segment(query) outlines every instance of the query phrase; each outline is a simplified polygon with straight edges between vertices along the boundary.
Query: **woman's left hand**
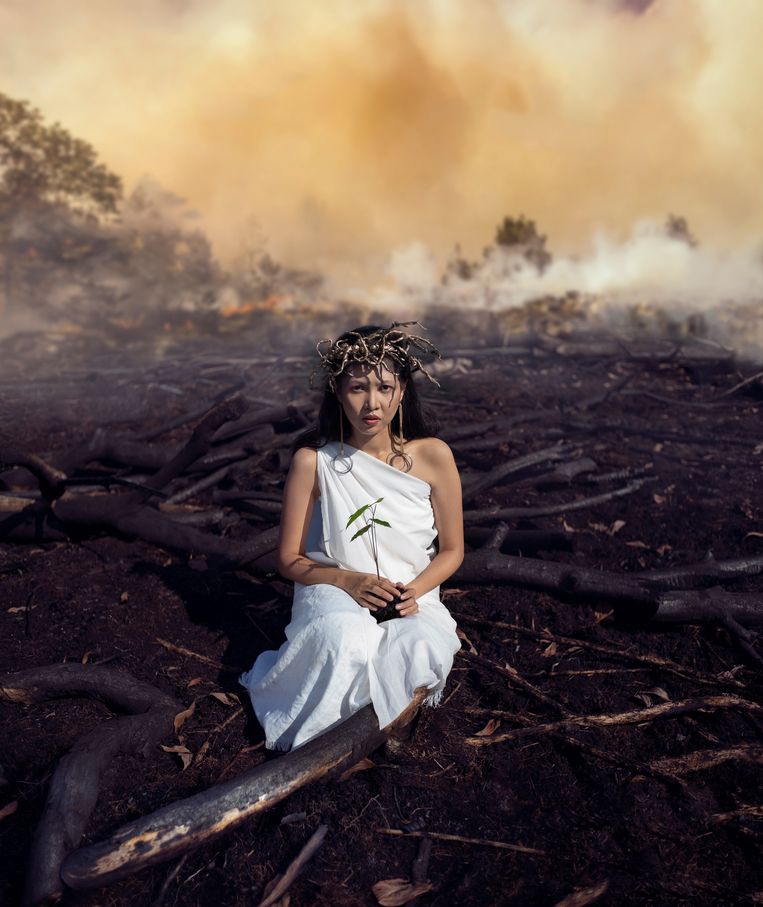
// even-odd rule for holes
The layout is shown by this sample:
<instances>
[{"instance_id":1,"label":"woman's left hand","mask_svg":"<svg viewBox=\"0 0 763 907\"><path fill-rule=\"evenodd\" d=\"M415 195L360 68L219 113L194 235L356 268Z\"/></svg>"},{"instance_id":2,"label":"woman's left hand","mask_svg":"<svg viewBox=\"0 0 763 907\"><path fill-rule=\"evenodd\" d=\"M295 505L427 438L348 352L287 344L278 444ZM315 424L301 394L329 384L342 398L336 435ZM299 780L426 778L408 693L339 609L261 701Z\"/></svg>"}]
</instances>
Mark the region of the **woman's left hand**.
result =
<instances>
[{"instance_id":1,"label":"woman's left hand","mask_svg":"<svg viewBox=\"0 0 763 907\"><path fill-rule=\"evenodd\" d=\"M416 597L415 591L411 588L406 588L403 583L399 582L394 585L401 591L401 601L395 606L400 617L406 617L416 613L420 610Z\"/></svg>"}]
</instances>

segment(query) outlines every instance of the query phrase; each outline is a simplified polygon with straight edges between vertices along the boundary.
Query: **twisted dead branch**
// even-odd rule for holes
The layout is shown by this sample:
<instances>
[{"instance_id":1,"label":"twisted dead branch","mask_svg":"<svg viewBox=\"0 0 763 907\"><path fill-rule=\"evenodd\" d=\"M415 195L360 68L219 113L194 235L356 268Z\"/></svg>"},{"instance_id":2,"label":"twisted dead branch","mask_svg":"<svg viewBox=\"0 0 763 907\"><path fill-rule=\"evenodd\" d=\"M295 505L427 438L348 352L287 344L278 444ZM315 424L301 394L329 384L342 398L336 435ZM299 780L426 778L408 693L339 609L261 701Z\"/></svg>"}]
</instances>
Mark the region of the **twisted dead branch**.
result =
<instances>
[{"instance_id":1,"label":"twisted dead branch","mask_svg":"<svg viewBox=\"0 0 763 907\"><path fill-rule=\"evenodd\" d=\"M159 742L170 737L173 730L173 718L183 708L174 698L124 672L112 668L71 663L27 670L3 678L0 688L0 698L11 702L27 704L63 697L87 697L100 699L115 711L125 711L132 714L104 723L79 739L72 748L59 762L53 774L43 815L34 835L29 856L23 900L25 906L56 902L65 891L60 874L62 860L79 844L98 797L100 775L117 753L151 753Z\"/></svg>"},{"instance_id":2,"label":"twisted dead branch","mask_svg":"<svg viewBox=\"0 0 763 907\"><path fill-rule=\"evenodd\" d=\"M616 574L536 559L501 554L500 547L508 531L508 525L500 522L489 541L476 551L468 553L454 578L460 582L494 582L507 583L593 601L603 601L615 606L629 619L667 623L719 623L726 627L751 660L763 665L763 660L753 645L753 636L746 627L763 625L763 602L757 594L732 594L717 586L694 592L660 588L659 579L638 574ZM733 567L730 571L733 577L738 571Z\"/></svg>"}]
</instances>

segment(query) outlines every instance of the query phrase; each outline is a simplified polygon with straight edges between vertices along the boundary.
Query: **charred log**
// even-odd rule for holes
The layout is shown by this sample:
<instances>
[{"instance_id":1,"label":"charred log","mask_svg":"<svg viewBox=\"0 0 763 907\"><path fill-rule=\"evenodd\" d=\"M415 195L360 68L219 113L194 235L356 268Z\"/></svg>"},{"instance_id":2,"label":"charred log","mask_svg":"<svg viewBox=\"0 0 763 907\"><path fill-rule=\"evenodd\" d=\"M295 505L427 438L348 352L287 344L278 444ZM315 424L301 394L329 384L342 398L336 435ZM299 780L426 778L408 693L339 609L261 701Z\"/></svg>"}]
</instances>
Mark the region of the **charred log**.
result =
<instances>
[{"instance_id":1,"label":"charred log","mask_svg":"<svg viewBox=\"0 0 763 907\"><path fill-rule=\"evenodd\" d=\"M589 508L611 500L629 495L641 489L649 479L638 479L626 486L609 492L565 503L532 507L492 507L475 510L468 510L464 512L464 523L477 523L498 520L556 515Z\"/></svg>"},{"instance_id":2,"label":"charred log","mask_svg":"<svg viewBox=\"0 0 763 907\"><path fill-rule=\"evenodd\" d=\"M751 658L761 664L761 659L752 646L750 634L745 627L763 625L763 602L758 595L730 594L719 587L693 592L662 589L654 579L636 574L616 574L534 559L501 554L499 550L508 528L505 524L500 524L491 540L478 550L467 554L454 579L461 582L503 582L593 601L601 601L615 606L624 617L640 621L653 620L664 623L723 623Z\"/></svg>"},{"instance_id":3,"label":"charred log","mask_svg":"<svg viewBox=\"0 0 763 907\"><path fill-rule=\"evenodd\" d=\"M411 721L427 693L426 688L419 688L411 703L395 721L381 730L372 706L366 706L336 728L275 760L267 762L231 781L220 784L125 825L104 841L81 848L68 856L62 868L62 878L71 888L82 889L98 887L121 879L141 869L181 855L235 828L254 815L276 804L304 785L323 779L331 780L381 745L389 736Z\"/></svg>"},{"instance_id":4,"label":"charred log","mask_svg":"<svg viewBox=\"0 0 763 907\"><path fill-rule=\"evenodd\" d=\"M86 696L100 699L113 709L131 714L104 724L82 737L59 762L51 781L44 813L35 833L29 857L23 903L30 905L56 902L64 892L60 872L62 860L80 841L98 797L100 773L118 752L149 754L159 742L172 734L174 716L183 708L174 698L124 672L105 667L64 664L24 671L4 678L0 687L0 697L12 702L33 703L53 698Z\"/></svg>"},{"instance_id":5,"label":"charred log","mask_svg":"<svg viewBox=\"0 0 763 907\"><path fill-rule=\"evenodd\" d=\"M565 458L572 452L572 448L563 444L559 444L552 447L543 449L524 456L512 459L501 464L484 475L468 479L464 482L463 495L464 502L470 501L482 492L494 486L510 475L521 472L531 467L556 462Z\"/></svg>"},{"instance_id":6,"label":"charred log","mask_svg":"<svg viewBox=\"0 0 763 907\"><path fill-rule=\"evenodd\" d=\"M575 538L572 534L559 530L540 530L528 529L526 530L511 530L506 533L501 545L501 550L512 552L519 552L528 553L544 550L573 550ZM465 529L465 538L467 543L476 547L485 543L493 535L493 530L486 527L467 525Z\"/></svg>"}]
</instances>

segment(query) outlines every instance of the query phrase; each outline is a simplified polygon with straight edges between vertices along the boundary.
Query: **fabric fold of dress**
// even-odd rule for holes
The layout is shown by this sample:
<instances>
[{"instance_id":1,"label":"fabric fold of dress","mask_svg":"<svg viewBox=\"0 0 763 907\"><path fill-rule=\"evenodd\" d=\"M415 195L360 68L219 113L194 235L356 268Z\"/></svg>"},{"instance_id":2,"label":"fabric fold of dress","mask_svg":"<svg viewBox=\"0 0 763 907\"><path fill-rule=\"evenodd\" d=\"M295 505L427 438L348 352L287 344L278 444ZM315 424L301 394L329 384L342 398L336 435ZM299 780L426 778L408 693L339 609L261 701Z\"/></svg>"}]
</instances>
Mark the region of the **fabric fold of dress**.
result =
<instances>
[{"instance_id":1,"label":"fabric fold of dress","mask_svg":"<svg viewBox=\"0 0 763 907\"><path fill-rule=\"evenodd\" d=\"M393 721L408 705L416 688L426 686L429 691L424 704L438 705L456 653L460 648L455 621L440 600L439 586L418 598L419 613L377 624L372 614L339 587L323 583L308 585L295 582L291 619L285 631L286 640L277 651L262 651L249 671L240 676L240 682L248 690L256 716L265 731L267 749L293 750L345 720L362 707L372 703L381 728ZM394 582L409 583L425 569L436 553L436 531L430 497L431 485L345 443L342 457L339 442L330 442L316 451L320 497L315 503L306 541L305 555L316 562L358 572L376 573L370 530L352 541L352 537L370 515L370 509L347 529L348 518L361 507L382 498L374 514L391 526L375 526L380 575Z\"/></svg>"}]
</instances>

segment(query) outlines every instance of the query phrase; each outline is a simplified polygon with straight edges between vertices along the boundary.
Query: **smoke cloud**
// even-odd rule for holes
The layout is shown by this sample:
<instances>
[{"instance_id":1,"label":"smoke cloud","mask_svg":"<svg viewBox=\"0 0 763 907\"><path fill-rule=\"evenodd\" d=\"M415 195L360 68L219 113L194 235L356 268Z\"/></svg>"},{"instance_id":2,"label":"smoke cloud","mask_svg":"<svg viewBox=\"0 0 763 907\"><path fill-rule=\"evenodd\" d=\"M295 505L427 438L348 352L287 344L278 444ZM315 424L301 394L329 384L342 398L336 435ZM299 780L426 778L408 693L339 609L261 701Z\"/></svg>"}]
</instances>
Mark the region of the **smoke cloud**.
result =
<instances>
[{"instance_id":1,"label":"smoke cloud","mask_svg":"<svg viewBox=\"0 0 763 907\"><path fill-rule=\"evenodd\" d=\"M470 4L439 0L411 4L389 0L269 3L246 0L137 0L129 5L116 0L6 0L0 7L0 86L10 95L27 100L97 147L104 161L126 179L128 192L146 172L198 210L220 256L234 256L255 217L275 258L327 271L342 288L382 281L383 274L437 272L456 241L468 255L480 255L503 215L525 213L537 222L560 261L544 278L548 286L606 289L619 280L643 289L691 272L686 291L721 277L720 294L751 287L750 250L763 236L763 123L758 110L763 68L758 39L763 27L763 5L756 0L619 0L479 0ZM639 223L664 219L669 210L685 217L710 254L707 273L697 274L673 247L657 250Z\"/></svg>"}]
</instances>

